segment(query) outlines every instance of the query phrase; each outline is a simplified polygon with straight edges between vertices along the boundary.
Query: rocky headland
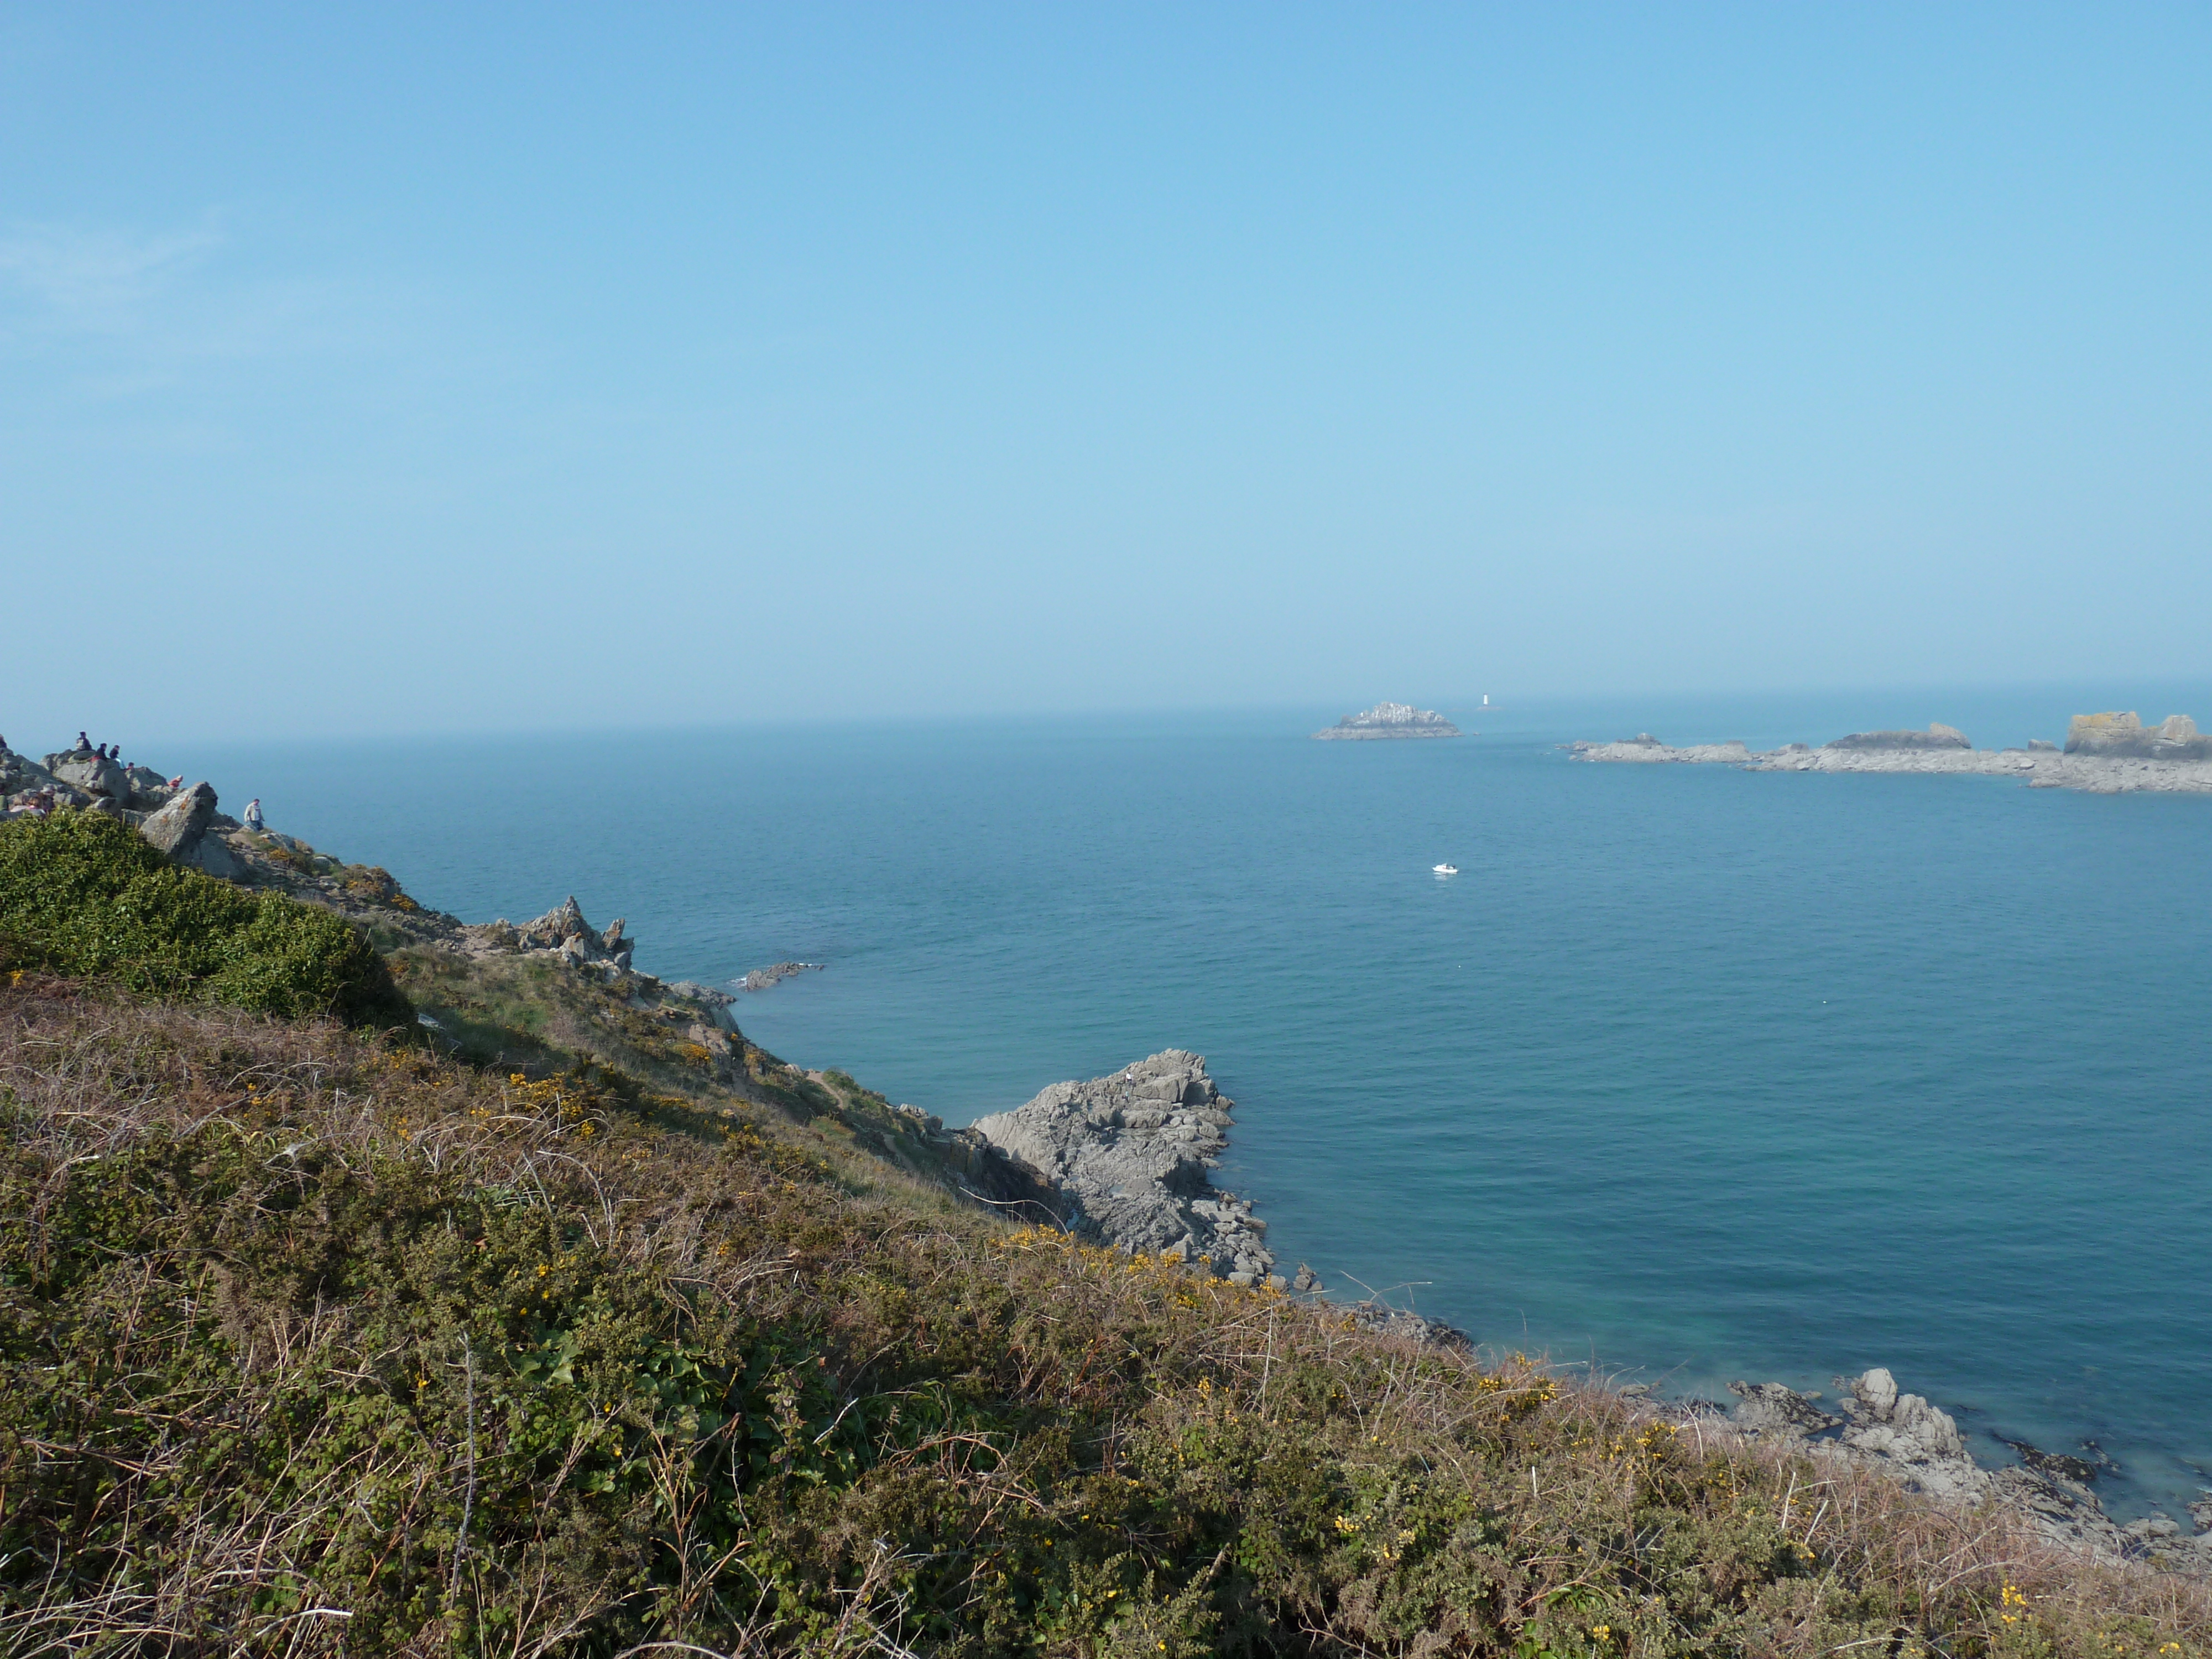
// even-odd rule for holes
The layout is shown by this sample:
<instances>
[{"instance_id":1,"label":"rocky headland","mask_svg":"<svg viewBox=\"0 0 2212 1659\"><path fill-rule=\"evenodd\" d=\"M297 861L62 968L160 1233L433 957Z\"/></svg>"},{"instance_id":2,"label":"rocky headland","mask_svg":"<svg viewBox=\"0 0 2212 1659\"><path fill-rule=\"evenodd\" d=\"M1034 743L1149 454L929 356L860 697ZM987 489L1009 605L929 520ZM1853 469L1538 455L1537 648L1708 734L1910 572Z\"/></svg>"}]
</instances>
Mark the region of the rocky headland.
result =
<instances>
[{"instance_id":1,"label":"rocky headland","mask_svg":"<svg viewBox=\"0 0 2212 1659\"><path fill-rule=\"evenodd\" d=\"M1062 1220L1072 1230L1121 1247L1199 1264L1238 1285L1286 1287L1249 1202L1213 1188L1210 1176L1227 1144L1233 1102L1220 1095L1207 1073L1203 1056L1169 1048L1101 1079L1052 1084L1019 1109L978 1119L972 1131L1041 1176L1065 1199Z\"/></svg>"},{"instance_id":2,"label":"rocky headland","mask_svg":"<svg viewBox=\"0 0 2212 1659\"><path fill-rule=\"evenodd\" d=\"M1666 744L1648 732L1613 742L1578 741L1566 745L1576 760L1596 763L1725 764L1752 771L1934 773L2012 776L2028 787L2107 793L2141 792L2212 793L2212 738L2201 737L2189 717L2177 715L2148 728L2129 713L2075 716L2064 746L2036 739L2024 748L1977 750L1960 730L1936 722L1924 731L1881 731L1847 734L1818 748L1798 742L1775 750L1753 750L1741 741L1678 746Z\"/></svg>"},{"instance_id":3,"label":"rocky headland","mask_svg":"<svg viewBox=\"0 0 2212 1659\"><path fill-rule=\"evenodd\" d=\"M1363 713L1345 716L1336 725L1311 734L1319 740L1451 738L1462 735L1458 728L1437 712L1416 708L1407 704L1385 702Z\"/></svg>"}]
</instances>

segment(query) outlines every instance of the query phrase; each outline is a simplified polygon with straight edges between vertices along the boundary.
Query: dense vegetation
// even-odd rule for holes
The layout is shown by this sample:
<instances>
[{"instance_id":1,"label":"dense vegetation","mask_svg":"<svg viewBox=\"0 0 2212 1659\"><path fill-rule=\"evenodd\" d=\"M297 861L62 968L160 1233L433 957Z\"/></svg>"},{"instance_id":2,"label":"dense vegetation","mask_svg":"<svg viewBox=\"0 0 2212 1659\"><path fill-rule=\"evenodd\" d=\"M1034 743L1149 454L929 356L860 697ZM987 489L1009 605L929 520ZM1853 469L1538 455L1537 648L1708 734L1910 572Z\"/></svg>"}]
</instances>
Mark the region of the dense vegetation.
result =
<instances>
[{"instance_id":1,"label":"dense vegetation","mask_svg":"<svg viewBox=\"0 0 2212 1659\"><path fill-rule=\"evenodd\" d=\"M376 1032L153 1000L18 974L0 979L0 1633L11 1653L679 1653L960 1655L1921 1653L1967 1656L2205 1652L2206 1610L2188 1586L2055 1561L1992 1519L1940 1512L1875 1480L1770 1454L1508 1358L1492 1365L1352 1330L1340 1313L1000 1224L767 1111L654 1092L603 1068L536 1079L480 1071Z\"/></svg>"},{"instance_id":2,"label":"dense vegetation","mask_svg":"<svg viewBox=\"0 0 2212 1659\"><path fill-rule=\"evenodd\" d=\"M24 816L0 824L0 969L36 969L100 979L156 995L209 1000L288 1017L334 1015L350 1020L402 1020L410 1012L380 957L357 930L334 915L276 893L256 893L173 864L122 820L92 812L64 811L45 818Z\"/></svg>"}]
</instances>

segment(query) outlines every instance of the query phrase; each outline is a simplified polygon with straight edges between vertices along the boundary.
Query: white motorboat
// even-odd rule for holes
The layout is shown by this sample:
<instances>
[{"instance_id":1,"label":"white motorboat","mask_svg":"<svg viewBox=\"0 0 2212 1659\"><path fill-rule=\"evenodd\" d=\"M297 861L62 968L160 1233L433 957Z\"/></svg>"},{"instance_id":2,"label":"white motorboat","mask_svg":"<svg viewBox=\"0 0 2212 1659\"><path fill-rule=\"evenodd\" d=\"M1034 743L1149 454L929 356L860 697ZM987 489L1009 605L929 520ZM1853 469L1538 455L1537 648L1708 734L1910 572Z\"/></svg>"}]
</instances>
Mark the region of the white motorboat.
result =
<instances>
[{"instance_id":1,"label":"white motorboat","mask_svg":"<svg viewBox=\"0 0 2212 1659\"><path fill-rule=\"evenodd\" d=\"M1456 866L1448 863L1439 863L1432 866L1432 873L1440 876L1453 876L1459 872Z\"/></svg>"}]
</instances>

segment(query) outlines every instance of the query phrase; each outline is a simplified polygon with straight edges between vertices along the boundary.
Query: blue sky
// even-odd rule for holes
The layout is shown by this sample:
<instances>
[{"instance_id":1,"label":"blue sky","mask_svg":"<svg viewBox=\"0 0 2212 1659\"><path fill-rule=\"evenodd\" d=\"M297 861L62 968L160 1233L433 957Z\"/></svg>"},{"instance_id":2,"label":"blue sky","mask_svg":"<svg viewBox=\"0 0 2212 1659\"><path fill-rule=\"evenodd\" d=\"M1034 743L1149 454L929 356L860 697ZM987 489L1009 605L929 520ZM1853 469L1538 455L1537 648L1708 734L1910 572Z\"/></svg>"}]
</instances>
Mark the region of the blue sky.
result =
<instances>
[{"instance_id":1,"label":"blue sky","mask_svg":"<svg viewBox=\"0 0 2212 1659\"><path fill-rule=\"evenodd\" d=\"M79 727L243 737L1466 697L2201 677L2212 589L2211 13L2200 7L1367 7L144 8L81 3L0 9L0 732L35 744Z\"/></svg>"}]
</instances>

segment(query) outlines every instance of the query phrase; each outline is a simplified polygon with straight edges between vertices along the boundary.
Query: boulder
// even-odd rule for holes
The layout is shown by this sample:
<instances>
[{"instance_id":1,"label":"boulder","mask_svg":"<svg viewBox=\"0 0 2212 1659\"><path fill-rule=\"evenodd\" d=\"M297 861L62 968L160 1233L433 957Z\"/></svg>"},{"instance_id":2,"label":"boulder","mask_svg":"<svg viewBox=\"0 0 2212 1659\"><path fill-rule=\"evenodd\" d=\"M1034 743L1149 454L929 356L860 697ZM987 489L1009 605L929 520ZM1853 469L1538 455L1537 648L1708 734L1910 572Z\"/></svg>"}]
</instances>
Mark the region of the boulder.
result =
<instances>
[{"instance_id":1,"label":"boulder","mask_svg":"<svg viewBox=\"0 0 2212 1659\"><path fill-rule=\"evenodd\" d=\"M222 879L235 882L244 882L248 873L246 864L220 833L210 832L203 836L187 853L176 857L177 862Z\"/></svg>"},{"instance_id":2,"label":"boulder","mask_svg":"<svg viewBox=\"0 0 2212 1659\"><path fill-rule=\"evenodd\" d=\"M33 793L54 787L57 781L47 769L25 757L0 746L0 798L21 793Z\"/></svg>"},{"instance_id":3,"label":"boulder","mask_svg":"<svg viewBox=\"0 0 2212 1659\"><path fill-rule=\"evenodd\" d=\"M1961 731L1938 722L1931 724L1927 731L1893 730L1851 733L1825 744L1830 750L1971 750L1972 744Z\"/></svg>"},{"instance_id":4,"label":"boulder","mask_svg":"<svg viewBox=\"0 0 2212 1659\"><path fill-rule=\"evenodd\" d=\"M149 815L140 826L141 834L158 849L174 859L185 858L208 832L216 817L218 795L207 782L200 781L179 791L165 805Z\"/></svg>"},{"instance_id":5,"label":"boulder","mask_svg":"<svg viewBox=\"0 0 2212 1659\"><path fill-rule=\"evenodd\" d=\"M49 765L54 776L92 798L112 799L123 805L129 802L134 791L129 775L119 764L92 752L75 752L49 758L59 763Z\"/></svg>"}]
</instances>

